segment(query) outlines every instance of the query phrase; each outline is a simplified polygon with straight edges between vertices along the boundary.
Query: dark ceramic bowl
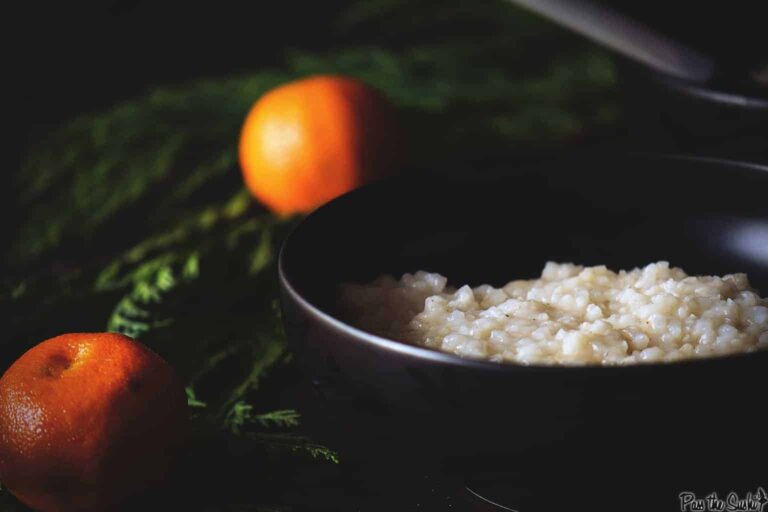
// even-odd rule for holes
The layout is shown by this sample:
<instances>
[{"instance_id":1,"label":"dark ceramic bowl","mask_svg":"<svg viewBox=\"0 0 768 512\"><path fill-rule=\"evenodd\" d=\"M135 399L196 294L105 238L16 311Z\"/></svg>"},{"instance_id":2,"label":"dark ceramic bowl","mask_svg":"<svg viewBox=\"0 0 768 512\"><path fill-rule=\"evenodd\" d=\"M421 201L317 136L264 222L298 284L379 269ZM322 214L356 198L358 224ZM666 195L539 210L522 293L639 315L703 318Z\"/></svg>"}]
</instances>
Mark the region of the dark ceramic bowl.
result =
<instances>
[{"instance_id":1,"label":"dark ceramic bowl","mask_svg":"<svg viewBox=\"0 0 768 512\"><path fill-rule=\"evenodd\" d=\"M632 138L659 151L681 151L712 156L737 155L768 163L768 150L765 143L768 132L768 85L759 85L747 78L720 77L707 84L692 83L656 72L645 67L619 60L621 91L624 96L624 107Z\"/></svg>"},{"instance_id":2,"label":"dark ceramic bowl","mask_svg":"<svg viewBox=\"0 0 768 512\"><path fill-rule=\"evenodd\" d=\"M766 454L762 422L768 366L768 352L675 363L612 367L521 366L464 359L372 335L348 325L335 315L338 284L368 281L383 273L399 274L420 269L443 273L454 283L501 285L512 279L536 277L547 260L630 268L665 259L693 274L748 273L753 286L768 294L768 168L743 163L682 157L614 156L565 159L518 166L500 163L442 173L424 173L368 186L346 195L317 210L302 222L283 245L279 266L285 324L290 344L310 377L382 403L380 429L398 433L408 452L461 457L465 471L491 471L522 457L544 463L538 482L546 487L556 475L561 489L566 481L574 484L573 494L585 489L626 489L642 482L670 484L675 489L758 485ZM375 423L357 436L371 440L377 435ZM663 499L677 499L668 488Z\"/></svg>"}]
</instances>

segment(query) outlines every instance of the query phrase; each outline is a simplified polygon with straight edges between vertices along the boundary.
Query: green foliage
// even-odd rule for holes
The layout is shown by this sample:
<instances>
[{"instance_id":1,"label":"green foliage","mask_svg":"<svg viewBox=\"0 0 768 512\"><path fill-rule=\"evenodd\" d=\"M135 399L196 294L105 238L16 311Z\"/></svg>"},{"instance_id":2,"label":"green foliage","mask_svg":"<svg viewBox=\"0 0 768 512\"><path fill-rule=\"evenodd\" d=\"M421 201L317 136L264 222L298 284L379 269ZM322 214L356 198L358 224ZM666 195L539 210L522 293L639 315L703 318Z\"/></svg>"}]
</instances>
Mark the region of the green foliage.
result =
<instances>
[{"instance_id":1,"label":"green foliage","mask_svg":"<svg viewBox=\"0 0 768 512\"><path fill-rule=\"evenodd\" d=\"M173 289L179 281L170 265L164 265L151 275L151 279L138 281L130 293L120 300L107 324L107 331L121 333L136 339L149 329L167 326L172 320L170 319L157 319L149 321L150 313L147 308L150 304L162 302L162 295ZM196 261L196 255L192 254L188 261ZM186 274L182 273L183 278L190 279Z\"/></svg>"},{"instance_id":2,"label":"green foliage","mask_svg":"<svg viewBox=\"0 0 768 512\"><path fill-rule=\"evenodd\" d=\"M232 193L239 188L236 172L236 144L242 120L250 105L267 90L292 78L321 73L339 73L358 77L384 91L400 109L409 145L409 162L417 164L442 162L475 154L508 152L517 148L547 148L565 139L611 124L618 114L611 97L615 81L612 64L607 56L588 45L553 32L550 26L501 2L484 2L485 8L454 6L454 10L414 7L405 2L359 2L341 18L340 24L360 26L382 14L379 4L390 6L383 13L400 21L390 28L404 30L412 22L414 43L396 48L367 45L346 47L330 53L314 53L296 49L288 53L283 68L215 80L201 80L178 87L160 88L101 113L80 117L50 135L30 155L17 181L20 206L28 212L19 236L7 257L18 265L37 261L67 240L94 244L111 233L106 227L130 213L145 220L129 229L141 230L168 227L187 214L187 203L216 185ZM481 31L476 37L425 41L415 37L436 15L472 19ZM550 49L553 39L564 39L565 45ZM528 58L535 45L535 59Z\"/></svg>"},{"instance_id":3,"label":"green foliage","mask_svg":"<svg viewBox=\"0 0 768 512\"><path fill-rule=\"evenodd\" d=\"M230 429L233 433L238 434L248 425L253 425L255 424L267 427L273 426L287 428L295 427L299 426L300 414L294 410L278 410L261 414L253 414L253 405L242 402L237 402L232 407L225 420Z\"/></svg>"},{"instance_id":4,"label":"green foliage","mask_svg":"<svg viewBox=\"0 0 768 512\"><path fill-rule=\"evenodd\" d=\"M185 390L187 397L187 401L188 407L193 408L203 408L207 407L207 404L197 399L196 394L193 388L188 385Z\"/></svg>"},{"instance_id":5,"label":"green foliage","mask_svg":"<svg viewBox=\"0 0 768 512\"><path fill-rule=\"evenodd\" d=\"M283 462L292 457L307 457L320 460L338 461L335 452L298 432L300 415L292 409L264 410L259 405L259 387L268 374L287 363L286 346L276 307L276 246L294 224L294 219L277 219L263 212L245 195L239 192L227 200L208 206L171 229L150 236L99 266L80 272L77 287L90 291L80 298L62 289L58 302L81 300L84 306L108 296L114 296L114 307L103 324L107 330L121 332L144 342L168 360L184 378L193 431L204 437L235 437L258 448L267 457L277 457Z\"/></svg>"},{"instance_id":6,"label":"green foliage","mask_svg":"<svg viewBox=\"0 0 768 512\"><path fill-rule=\"evenodd\" d=\"M280 456L287 453L291 454L308 455L313 458L337 464L339 463L339 455L333 450L327 447L312 441L309 437L292 433L249 433L248 437L257 442L261 442L273 456Z\"/></svg>"},{"instance_id":7,"label":"green foliage","mask_svg":"<svg viewBox=\"0 0 768 512\"><path fill-rule=\"evenodd\" d=\"M163 197L160 213L183 202L212 179L231 170L235 162L235 145L240 122L251 101L260 93L284 79L285 75L262 75L244 80L196 82L174 90L159 89L140 99L126 102L105 112L77 119L53 133L32 152L19 177L20 204L31 211L22 229L22 242L14 248L11 256L14 261L24 261L38 256L75 232L90 236L125 208L152 209L150 201Z\"/></svg>"},{"instance_id":8,"label":"green foliage","mask_svg":"<svg viewBox=\"0 0 768 512\"><path fill-rule=\"evenodd\" d=\"M300 414L294 410L278 410L254 416L252 419L263 426L292 427L297 427L299 424Z\"/></svg>"}]
</instances>

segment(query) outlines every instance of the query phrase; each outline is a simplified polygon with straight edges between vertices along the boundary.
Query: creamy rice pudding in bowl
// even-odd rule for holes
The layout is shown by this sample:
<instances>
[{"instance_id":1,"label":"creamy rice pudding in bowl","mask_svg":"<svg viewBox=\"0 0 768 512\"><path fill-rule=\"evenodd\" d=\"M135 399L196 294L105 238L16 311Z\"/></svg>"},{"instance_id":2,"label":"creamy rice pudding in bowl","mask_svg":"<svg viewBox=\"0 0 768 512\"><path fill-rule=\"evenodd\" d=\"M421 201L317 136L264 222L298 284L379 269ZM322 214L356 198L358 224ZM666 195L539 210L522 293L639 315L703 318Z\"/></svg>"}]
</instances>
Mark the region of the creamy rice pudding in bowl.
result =
<instances>
[{"instance_id":1,"label":"creamy rice pudding in bowl","mask_svg":"<svg viewBox=\"0 0 768 512\"><path fill-rule=\"evenodd\" d=\"M540 475L536 482L556 482L565 496L589 498L595 485L641 498L655 492L670 502L658 510L677 507L676 494L688 488L725 489L763 485L758 465L768 459L759 412L764 408L768 361L766 334L768 283L768 169L757 165L693 158L642 156L592 156L530 163L494 162L415 174L365 187L339 198L307 217L287 239L280 254L280 279L285 326L290 345L309 378L381 406L377 421L338 439L341 444L382 434L397 437L407 453L430 453L433 457L464 456L461 471L470 475L487 470L491 454L496 468ZM635 491L653 475L642 496Z\"/></svg>"},{"instance_id":2,"label":"creamy rice pudding in bowl","mask_svg":"<svg viewBox=\"0 0 768 512\"><path fill-rule=\"evenodd\" d=\"M745 273L722 276L691 276L663 261L629 271L614 272L603 266L585 267L572 264L547 263L538 279L511 281L499 289L489 285L450 287L443 275L421 271L405 274L397 281L391 276L382 276L368 284L342 284L340 301L344 316L352 324L374 334L466 357L525 364L626 364L670 361L751 352L768 347L768 301L751 288Z\"/></svg>"}]
</instances>

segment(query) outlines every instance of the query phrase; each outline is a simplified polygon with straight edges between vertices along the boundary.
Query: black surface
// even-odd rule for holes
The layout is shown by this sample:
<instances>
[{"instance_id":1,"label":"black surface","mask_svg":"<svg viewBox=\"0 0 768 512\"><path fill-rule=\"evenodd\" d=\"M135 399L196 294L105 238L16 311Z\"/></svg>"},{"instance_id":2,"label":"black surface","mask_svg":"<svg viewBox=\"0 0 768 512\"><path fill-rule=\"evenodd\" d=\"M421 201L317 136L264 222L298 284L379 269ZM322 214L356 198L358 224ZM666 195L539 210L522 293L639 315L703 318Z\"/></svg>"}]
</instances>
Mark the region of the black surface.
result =
<instances>
[{"instance_id":1,"label":"black surface","mask_svg":"<svg viewBox=\"0 0 768 512\"><path fill-rule=\"evenodd\" d=\"M515 502L522 511L547 510L567 506L614 510L618 499L633 498L620 508L677 507L677 494L684 490L748 490L762 483L766 451L759 414L768 360L768 352L700 361L615 368L589 367L529 367L476 362L370 337L329 320L339 282L368 280L379 274L427 269L448 275L454 282L501 284L511 279L536 276L547 259L628 268L664 259L697 275L747 272L754 287L768 291L768 170L718 161L632 156L569 159L524 166L488 164L448 175L424 175L407 183L396 180L362 189L324 206L300 225L285 244L281 259L285 319L290 341L307 371L329 388L358 397L368 421L347 420L358 436L341 435L334 442L357 453L383 449L372 440L384 435L399 442L387 444L389 452L435 462L446 474L463 475L472 489L500 503Z\"/></svg>"}]
</instances>

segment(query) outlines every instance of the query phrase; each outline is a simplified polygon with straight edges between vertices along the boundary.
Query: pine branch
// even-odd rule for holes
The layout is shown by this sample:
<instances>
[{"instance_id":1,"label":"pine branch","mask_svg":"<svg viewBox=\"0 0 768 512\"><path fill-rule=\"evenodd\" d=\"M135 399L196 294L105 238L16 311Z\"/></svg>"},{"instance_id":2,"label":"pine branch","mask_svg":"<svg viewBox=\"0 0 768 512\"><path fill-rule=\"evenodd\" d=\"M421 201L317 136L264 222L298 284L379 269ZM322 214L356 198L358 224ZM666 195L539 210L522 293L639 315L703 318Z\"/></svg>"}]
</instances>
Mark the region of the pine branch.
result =
<instances>
[{"instance_id":1,"label":"pine branch","mask_svg":"<svg viewBox=\"0 0 768 512\"><path fill-rule=\"evenodd\" d=\"M339 456L337 452L325 446L316 443L307 437L298 434L288 433L247 433L248 438L261 444L269 452L275 455L286 453L302 454L310 456L311 458L323 460L337 464L339 463Z\"/></svg>"},{"instance_id":2,"label":"pine branch","mask_svg":"<svg viewBox=\"0 0 768 512\"><path fill-rule=\"evenodd\" d=\"M612 64L606 55L585 44L573 44L568 54L541 55L539 60L523 59L525 45L491 34L481 39L454 43L421 43L393 51L373 46L353 47L325 55L294 50L283 70L267 71L221 80L197 81L178 88L160 89L96 115L79 118L54 133L32 152L20 175L18 193L28 215L9 256L17 263L32 263L66 240L95 240L118 214L134 208L136 218L167 219L184 215L187 200L217 182L238 184L235 145L242 120L251 104L269 88L296 77L319 73L340 73L356 76L382 89L400 107L408 134L416 143L415 163L442 161L458 155L447 152L505 151L522 142L544 146L581 132L588 126L611 124L617 115L611 99L615 81ZM473 73L466 72L466 62L473 62Z\"/></svg>"},{"instance_id":3,"label":"pine branch","mask_svg":"<svg viewBox=\"0 0 768 512\"><path fill-rule=\"evenodd\" d=\"M285 428L297 427L299 425L300 415L297 411L291 409L287 410L279 410L257 415L253 419L258 423L266 427L275 426Z\"/></svg>"},{"instance_id":4,"label":"pine branch","mask_svg":"<svg viewBox=\"0 0 768 512\"><path fill-rule=\"evenodd\" d=\"M240 434L244 427L256 425L264 427L292 428L299 426L300 414L294 410L278 410L260 414L254 414L252 405L242 402L237 402L230 410L225 421L230 430L236 434Z\"/></svg>"},{"instance_id":5,"label":"pine branch","mask_svg":"<svg viewBox=\"0 0 768 512\"><path fill-rule=\"evenodd\" d=\"M163 265L149 275L142 273L143 278L137 281L131 292L119 301L107 324L107 331L121 333L133 338L138 339L146 332L153 328L165 327L172 322L172 318L158 318L152 319L152 314L148 308L153 304L161 303L165 294L169 293L180 283L194 280L198 275L198 257L196 253L191 253L182 264L182 270L178 279L171 265Z\"/></svg>"},{"instance_id":6,"label":"pine branch","mask_svg":"<svg viewBox=\"0 0 768 512\"><path fill-rule=\"evenodd\" d=\"M222 404L220 416L225 418L229 415L229 411L249 394L257 389L259 384L270 368L277 364L284 357L286 348L281 338L279 342L271 342L263 343L255 349L251 359L252 363L249 371L245 377L233 388L227 393L227 397Z\"/></svg>"},{"instance_id":7,"label":"pine branch","mask_svg":"<svg viewBox=\"0 0 768 512\"><path fill-rule=\"evenodd\" d=\"M196 408L203 408L207 407L207 404L197 399L196 394L194 390L191 386L186 386L185 390L187 397L187 403L189 407Z\"/></svg>"}]
</instances>

